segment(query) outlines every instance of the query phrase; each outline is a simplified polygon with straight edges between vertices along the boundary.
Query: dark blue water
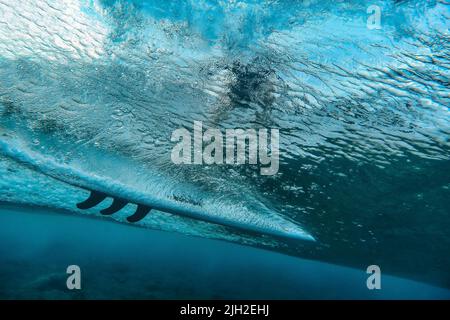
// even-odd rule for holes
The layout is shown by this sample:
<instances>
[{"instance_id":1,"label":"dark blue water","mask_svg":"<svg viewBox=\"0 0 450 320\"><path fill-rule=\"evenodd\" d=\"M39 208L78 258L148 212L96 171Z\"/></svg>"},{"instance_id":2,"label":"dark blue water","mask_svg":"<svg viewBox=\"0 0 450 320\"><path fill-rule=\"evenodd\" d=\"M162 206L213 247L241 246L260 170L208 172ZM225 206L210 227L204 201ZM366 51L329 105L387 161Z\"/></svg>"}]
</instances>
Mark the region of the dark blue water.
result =
<instances>
[{"instance_id":1,"label":"dark blue water","mask_svg":"<svg viewBox=\"0 0 450 320\"><path fill-rule=\"evenodd\" d=\"M386 275L382 277L382 290L368 290L366 286L367 275L365 271L291 257L276 253L218 241L188 237L171 233L132 228L114 223L104 222L72 216L60 212L3 206L0 212L0 258L2 262L0 269L0 297L10 299L32 298L37 299L152 299L157 298L180 299L339 299L387 299L391 298L450 299L450 291L419 283ZM69 291L66 287L66 267L75 264L81 267L81 291Z\"/></svg>"}]
</instances>

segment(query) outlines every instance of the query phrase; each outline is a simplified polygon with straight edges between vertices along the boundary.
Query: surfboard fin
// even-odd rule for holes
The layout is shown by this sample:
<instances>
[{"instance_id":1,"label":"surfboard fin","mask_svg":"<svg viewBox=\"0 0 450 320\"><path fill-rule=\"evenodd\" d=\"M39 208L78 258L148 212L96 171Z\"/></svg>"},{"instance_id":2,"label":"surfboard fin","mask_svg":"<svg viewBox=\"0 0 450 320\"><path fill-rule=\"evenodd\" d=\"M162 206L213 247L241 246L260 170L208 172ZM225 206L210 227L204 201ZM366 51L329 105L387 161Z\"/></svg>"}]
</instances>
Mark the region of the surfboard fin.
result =
<instances>
[{"instance_id":1,"label":"surfboard fin","mask_svg":"<svg viewBox=\"0 0 450 320\"><path fill-rule=\"evenodd\" d=\"M110 207L107 208L100 211L101 214L104 215L111 215L117 212L123 208L128 202L121 199L115 198L114 198L113 202Z\"/></svg>"},{"instance_id":2,"label":"surfboard fin","mask_svg":"<svg viewBox=\"0 0 450 320\"><path fill-rule=\"evenodd\" d=\"M106 199L107 195L103 193L95 191L91 191L91 193L88 199L87 199L83 202L77 204L77 207L80 209L84 210L89 209L99 204L104 200Z\"/></svg>"},{"instance_id":3,"label":"surfboard fin","mask_svg":"<svg viewBox=\"0 0 450 320\"><path fill-rule=\"evenodd\" d=\"M76 205L78 209L84 210L92 208L96 206L106 199L109 196L106 194L101 192L90 190L90 195L85 201L81 202ZM125 207L129 202L123 199L113 197L113 203L109 207L102 210L99 212L103 215L111 215L119 211ZM137 222L145 218L152 208L141 204L137 204L137 208L134 214L128 217L127 216L127 221L131 223Z\"/></svg>"},{"instance_id":4,"label":"surfboard fin","mask_svg":"<svg viewBox=\"0 0 450 320\"><path fill-rule=\"evenodd\" d=\"M147 206L142 205L138 205L136 212L131 216L127 218L128 221L133 223L141 220L150 212L151 208Z\"/></svg>"}]
</instances>

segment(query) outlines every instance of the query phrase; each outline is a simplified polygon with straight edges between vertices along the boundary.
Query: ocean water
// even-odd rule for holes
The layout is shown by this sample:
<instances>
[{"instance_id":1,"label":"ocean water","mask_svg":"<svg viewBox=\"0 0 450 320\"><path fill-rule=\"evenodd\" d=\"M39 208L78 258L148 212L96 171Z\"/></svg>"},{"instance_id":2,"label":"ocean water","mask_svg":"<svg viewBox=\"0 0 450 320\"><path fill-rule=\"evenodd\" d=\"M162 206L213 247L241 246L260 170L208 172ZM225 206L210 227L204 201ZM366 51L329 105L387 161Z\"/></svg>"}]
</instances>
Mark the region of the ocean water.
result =
<instances>
[{"instance_id":1,"label":"ocean water","mask_svg":"<svg viewBox=\"0 0 450 320\"><path fill-rule=\"evenodd\" d=\"M449 5L443 1L356 1L274 0L248 1L71 0L0 0L0 298L88 299L131 298L450 298L450 90ZM191 132L196 121L205 129L279 129L279 167L275 175L261 175L262 164L176 164L171 157L175 144L171 136L180 129ZM70 292L65 286L67 265L80 265L83 290ZM382 290L368 290L366 268L372 264L381 267ZM123 209L104 214L113 203Z\"/></svg>"},{"instance_id":2,"label":"ocean water","mask_svg":"<svg viewBox=\"0 0 450 320\"><path fill-rule=\"evenodd\" d=\"M368 290L366 284L366 271L287 256L279 253L213 240L207 240L165 232L140 229L136 230L122 225L82 218L58 212L3 206L0 217L2 247L0 253L2 261L0 294L2 298L13 299L214 299L439 299L450 299L450 290L392 276L383 276L380 290ZM81 268L81 290L69 291L66 286L66 267L75 263Z\"/></svg>"}]
</instances>

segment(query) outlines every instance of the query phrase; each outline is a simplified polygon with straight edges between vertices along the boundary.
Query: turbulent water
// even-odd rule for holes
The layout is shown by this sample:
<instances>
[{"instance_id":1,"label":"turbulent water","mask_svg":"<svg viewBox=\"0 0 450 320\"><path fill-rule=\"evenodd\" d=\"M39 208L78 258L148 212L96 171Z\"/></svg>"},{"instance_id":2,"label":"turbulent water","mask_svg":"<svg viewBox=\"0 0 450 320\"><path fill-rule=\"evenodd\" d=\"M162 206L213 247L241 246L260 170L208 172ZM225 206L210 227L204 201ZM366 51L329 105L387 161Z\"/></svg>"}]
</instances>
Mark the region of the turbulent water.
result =
<instances>
[{"instance_id":1,"label":"turbulent water","mask_svg":"<svg viewBox=\"0 0 450 320\"><path fill-rule=\"evenodd\" d=\"M365 1L212 1L25 0L0 0L0 202L48 207L122 222L136 210L131 203L117 214L103 218L98 211L111 205L107 202L88 210L79 210L75 205L88 197L87 189L96 189L159 208L171 208L171 213L154 210L136 226L230 241L270 249L291 255L362 269L376 263L387 273L450 288L450 148L449 29L450 5L443 1L377 1L381 14L380 30L367 27L369 0ZM278 175L261 176L258 165L175 165L171 160L173 130L192 127L193 121L202 121L206 128L276 128L280 130L280 165ZM190 219L189 212L202 219Z\"/></svg>"}]
</instances>

